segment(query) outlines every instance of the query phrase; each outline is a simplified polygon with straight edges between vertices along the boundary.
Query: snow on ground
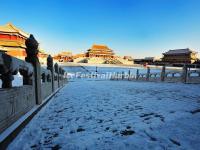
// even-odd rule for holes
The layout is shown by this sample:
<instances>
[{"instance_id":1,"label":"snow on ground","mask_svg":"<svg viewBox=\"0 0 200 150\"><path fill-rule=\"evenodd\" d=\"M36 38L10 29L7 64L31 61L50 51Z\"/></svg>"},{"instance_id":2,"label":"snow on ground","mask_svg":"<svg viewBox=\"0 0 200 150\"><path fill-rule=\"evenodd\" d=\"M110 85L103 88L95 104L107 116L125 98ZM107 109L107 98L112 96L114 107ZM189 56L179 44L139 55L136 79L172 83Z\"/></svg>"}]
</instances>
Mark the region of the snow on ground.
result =
<instances>
[{"instance_id":1,"label":"snow on ground","mask_svg":"<svg viewBox=\"0 0 200 150\"><path fill-rule=\"evenodd\" d=\"M184 149L195 150L199 149L200 145L200 85L187 84L139 82L121 81L110 81L81 79L83 80L70 82L62 89L54 97L33 119L11 144L7 148L11 150L44 149L92 149L148 149Z\"/></svg>"}]
</instances>

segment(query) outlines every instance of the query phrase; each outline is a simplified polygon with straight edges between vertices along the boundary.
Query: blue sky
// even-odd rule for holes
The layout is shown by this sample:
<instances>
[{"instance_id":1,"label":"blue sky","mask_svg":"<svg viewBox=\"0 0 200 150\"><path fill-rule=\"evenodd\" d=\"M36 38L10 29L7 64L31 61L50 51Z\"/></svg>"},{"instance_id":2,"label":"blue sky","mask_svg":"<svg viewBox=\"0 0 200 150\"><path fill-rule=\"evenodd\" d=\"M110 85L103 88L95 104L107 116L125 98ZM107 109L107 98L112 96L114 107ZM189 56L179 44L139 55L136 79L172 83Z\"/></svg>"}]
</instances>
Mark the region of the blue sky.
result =
<instances>
[{"instance_id":1,"label":"blue sky","mask_svg":"<svg viewBox=\"0 0 200 150\"><path fill-rule=\"evenodd\" d=\"M46 52L54 54L60 51L69 50L75 53L80 53L86 51L93 44L107 44L117 55L131 55L135 58L138 58L148 56L161 56L162 53L170 49L182 48L186 48L188 47L194 49L200 53L200 0L0 0L1 9L0 18L0 24L2 25L11 22L25 31L34 35L40 43L40 47L46 50Z\"/></svg>"}]
</instances>

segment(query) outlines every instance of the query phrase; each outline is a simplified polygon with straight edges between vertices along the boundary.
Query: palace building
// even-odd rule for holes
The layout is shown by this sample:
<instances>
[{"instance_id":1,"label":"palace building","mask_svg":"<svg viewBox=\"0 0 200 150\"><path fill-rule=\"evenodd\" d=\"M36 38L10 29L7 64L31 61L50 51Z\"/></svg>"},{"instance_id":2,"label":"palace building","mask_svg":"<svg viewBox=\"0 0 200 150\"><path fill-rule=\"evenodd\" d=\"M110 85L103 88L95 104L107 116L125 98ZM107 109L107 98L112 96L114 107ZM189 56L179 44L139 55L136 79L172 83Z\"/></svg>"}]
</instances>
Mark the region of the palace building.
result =
<instances>
[{"instance_id":1,"label":"palace building","mask_svg":"<svg viewBox=\"0 0 200 150\"><path fill-rule=\"evenodd\" d=\"M155 57L144 57L146 58L138 59L134 59L134 63L137 64L138 64L147 65L145 64L152 65L155 61Z\"/></svg>"},{"instance_id":2,"label":"palace building","mask_svg":"<svg viewBox=\"0 0 200 150\"><path fill-rule=\"evenodd\" d=\"M72 52L66 51L67 52L63 52L59 53L53 57L54 60L58 62L72 62L73 60Z\"/></svg>"},{"instance_id":3,"label":"palace building","mask_svg":"<svg viewBox=\"0 0 200 150\"><path fill-rule=\"evenodd\" d=\"M25 48L26 48L25 42L26 40L29 36L29 34L14 26L13 24L9 23L8 24L1 26L0 27L0 48L1 52L3 52L7 53L7 54L20 59L25 60L26 54ZM45 64L48 56L44 51L40 49L38 55L39 60L41 64Z\"/></svg>"},{"instance_id":4,"label":"palace building","mask_svg":"<svg viewBox=\"0 0 200 150\"><path fill-rule=\"evenodd\" d=\"M21 30L10 23L7 24L2 26L0 26L0 49L10 55L21 59L25 59L26 54L25 50L26 46L25 45L25 41L29 36L30 35L26 33Z\"/></svg>"},{"instance_id":5,"label":"palace building","mask_svg":"<svg viewBox=\"0 0 200 150\"><path fill-rule=\"evenodd\" d=\"M107 58L114 58L114 55L113 50L112 50L105 45L93 45L86 53L86 57L90 57L90 58L94 57Z\"/></svg>"},{"instance_id":6,"label":"palace building","mask_svg":"<svg viewBox=\"0 0 200 150\"><path fill-rule=\"evenodd\" d=\"M164 55L162 59L162 62L172 64L190 64L194 63L197 59L197 52L190 50L192 49L187 48L185 49L180 49L170 50L162 54Z\"/></svg>"}]
</instances>

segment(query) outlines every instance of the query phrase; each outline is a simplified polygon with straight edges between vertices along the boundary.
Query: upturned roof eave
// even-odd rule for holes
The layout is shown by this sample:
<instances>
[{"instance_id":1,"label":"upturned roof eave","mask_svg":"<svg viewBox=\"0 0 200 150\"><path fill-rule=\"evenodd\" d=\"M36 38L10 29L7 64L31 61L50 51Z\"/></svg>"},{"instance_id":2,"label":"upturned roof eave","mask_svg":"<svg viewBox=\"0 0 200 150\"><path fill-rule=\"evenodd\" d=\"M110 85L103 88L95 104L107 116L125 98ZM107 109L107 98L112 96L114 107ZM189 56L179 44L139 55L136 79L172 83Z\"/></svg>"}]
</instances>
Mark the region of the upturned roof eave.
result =
<instances>
[{"instance_id":1,"label":"upturned roof eave","mask_svg":"<svg viewBox=\"0 0 200 150\"><path fill-rule=\"evenodd\" d=\"M30 34L27 33L16 27L11 23L7 23L6 25L2 26L0 26L0 32L5 33L16 33L20 34L20 35L25 37L28 38Z\"/></svg>"}]
</instances>

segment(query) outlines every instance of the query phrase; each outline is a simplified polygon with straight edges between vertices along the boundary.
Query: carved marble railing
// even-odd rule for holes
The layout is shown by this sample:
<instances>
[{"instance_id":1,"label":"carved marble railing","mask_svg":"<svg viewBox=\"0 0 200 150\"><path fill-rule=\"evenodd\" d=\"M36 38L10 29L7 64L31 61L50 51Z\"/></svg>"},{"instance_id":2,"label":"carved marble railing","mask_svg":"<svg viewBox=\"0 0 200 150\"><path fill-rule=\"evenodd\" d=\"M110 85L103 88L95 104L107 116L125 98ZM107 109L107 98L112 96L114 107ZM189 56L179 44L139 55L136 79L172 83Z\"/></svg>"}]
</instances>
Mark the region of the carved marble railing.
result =
<instances>
[{"instance_id":1,"label":"carved marble railing","mask_svg":"<svg viewBox=\"0 0 200 150\"><path fill-rule=\"evenodd\" d=\"M182 80L183 72L179 71L168 71L170 72L166 72L165 75L165 81L168 82L182 82Z\"/></svg>"},{"instance_id":2,"label":"carved marble railing","mask_svg":"<svg viewBox=\"0 0 200 150\"><path fill-rule=\"evenodd\" d=\"M161 73L150 73L149 76L149 81L155 81L153 82L161 81Z\"/></svg>"},{"instance_id":3,"label":"carved marble railing","mask_svg":"<svg viewBox=\"0 0 200 150\"><path fill-rule=\"evenodd\" d=\"M151 69L149 68L148 67L146 73L139 73L139 69L138 68L135 77L134 76L130 77L123 78L122 75L124 74L114 74L111 78L111 80L125 80L128 78L129 80L138 81L144 81L161 82L175 82L192 83L200 83L200 70L198 69L189 70L186 66L181 69L183 70L178 69L174 70L166 70L166 69L165 65L160 72L151 72Z\"/></svg>"},{"instance_id":4,"label":"carved marble railing","mask_svg":"<svg viewBox=\"0 0 200 150\"><path fill-rule=\"evenodd\" d=\"M41 85L42 89L46 89L41 91L42 98L43 100L47 97L52 93L52 81L53 83L52 78L52 76L51 71L44 68L41 68L41 80L42 78L41 83Z\"/></svg>"},{"instance_id":5,"label":"carved marble railing","mask_svg":"<svg viewBox=\"0 0 200 150\"><path fill-rule=\"evenodd\" d=\"M190 83L200 83L200 69L196 69L194 70L188 70L187 77L187 82Z\"/></svg>"},{"instance_id":6,"label":"carved marble railing","mask_svg":"<svg viewBox=\"0 0 200 150\"><path fill-rule=\"evenodd\" d=\"M13 75L15 75L19 72L23 77L23 85L30 85L32 84L33 70L33 66L31 64L13 57L10 56L4 53L0 53L0 78L2 82L2 88L11 88L12 86L12 82L14 79Z\"/></svg>"},{"instance_id":7,"label":"carved marble railing","mask_svg":"<svg viewBox=\"0 0 200 150\"><path fill-rule=\"evenodd\" d=\"M146 73L139 73L137 77L137 80L144 81L146 81L147 75Z\"/></svg>"},{"instance_id":8,"label":"carved marble railing","mask_svg":"<svg viewBox=\"0 0 200 150\"><path fill-rule=\"evenodd\" d=\"M122 72L121 73L119 72L115 73L110 76L109 75L110 80L135 80L135 75L133 74L129 71L128 73Z\"/></svg>"},{"instance_id":9,"label":"carved marble railing","mask_svg":"<svg viewBox=\"0 0 200 150\"><path fill-rule=\"evenodd\" d=\"M0 77L2 84L0 91L0 133L4 130L14 122L21 116L31 109L35 104L35 96L34 91L35 93L34 83L33 68L32 64L26 62L10 56L4 53L0 53ZM12 89L12 85L13 79L14 81L13 75L15 75L19 72L23 77L23 86L19 87L13 87Z\"/></svg>"},{"instance_id":10,"label":"carved marble railing","mask_svg":"<svg viewBox=\"0 0 200 150\"><path fill-rule=\"evenodd\" d=\"M26 61L20 60L16 58L10 56L4 53L0 52L0 81L1 85L0 90L0 134L7 128L20 118L22 116L33 108L34 106L42 104L47 97L51 95L65 84L67 83L67 79L65 75L65 71L57 64L53 65L53 60L51 56L48 57L47 62L47 68L41 67L39 61L37 57L37 43L33 37L31 37L26 41L27 50L27 54ZM12 85L13 80L14 82L14 77L12 77L18 73L22 74L23 82L22 86L14 87Z\"/></svg>"}]
</instances>

